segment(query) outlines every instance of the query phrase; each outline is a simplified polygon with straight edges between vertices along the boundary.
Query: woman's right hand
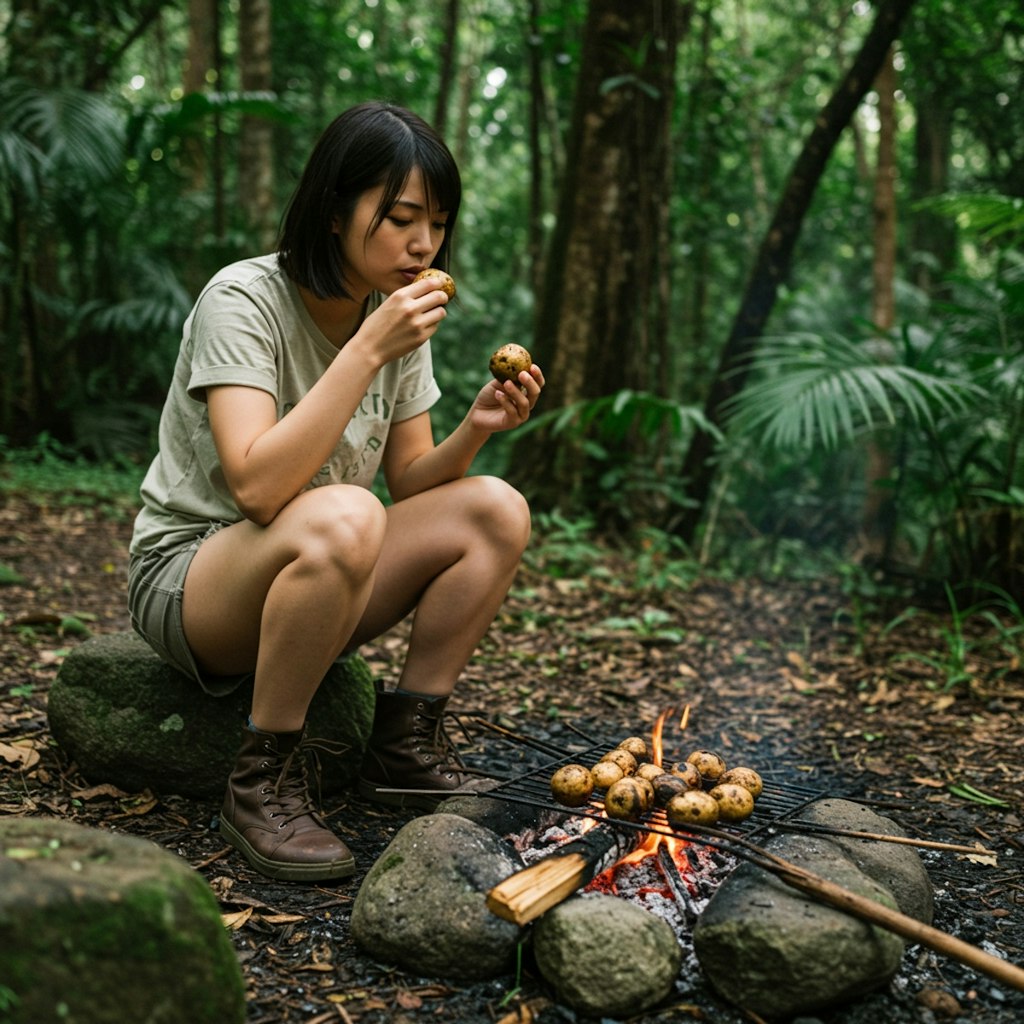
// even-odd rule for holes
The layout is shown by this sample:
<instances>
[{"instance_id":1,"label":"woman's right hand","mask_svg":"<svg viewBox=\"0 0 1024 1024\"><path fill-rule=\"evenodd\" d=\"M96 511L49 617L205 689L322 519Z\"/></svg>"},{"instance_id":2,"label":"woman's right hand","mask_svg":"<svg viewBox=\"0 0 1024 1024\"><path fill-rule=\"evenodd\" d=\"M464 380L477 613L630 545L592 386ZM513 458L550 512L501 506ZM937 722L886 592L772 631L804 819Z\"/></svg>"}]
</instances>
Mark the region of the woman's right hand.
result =
<instances>
[{"instance_id":1,"label":"woman's right hand","mask_svg":"<svg viewBox=\"0 0 1024 1024\"><path fill-rule=\"evenodd\" d=\"M449 297L429 278L414 281L390 294L379 307L368 316L349 343L355 342L358 346L368 346L374 357L374 361L382 365L409 354L431 338L447 315L445 307Z\"/></svg>"}]
</instances>

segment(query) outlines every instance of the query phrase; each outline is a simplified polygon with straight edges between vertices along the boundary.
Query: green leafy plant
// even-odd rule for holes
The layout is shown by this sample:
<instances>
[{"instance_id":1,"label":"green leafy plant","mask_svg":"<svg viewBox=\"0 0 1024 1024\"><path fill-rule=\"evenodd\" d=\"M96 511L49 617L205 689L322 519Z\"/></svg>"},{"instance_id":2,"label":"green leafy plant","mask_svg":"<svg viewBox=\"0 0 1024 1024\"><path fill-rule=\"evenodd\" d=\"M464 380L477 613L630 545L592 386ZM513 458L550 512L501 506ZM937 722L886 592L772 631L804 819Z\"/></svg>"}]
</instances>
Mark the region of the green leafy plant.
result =
<instances>
[{"instance_id":1,"label":"green leafy plant","mask_svg":"<svg viewBox=\"0 0 1024 1024\"><path fill-rule=\"evenodd\" d=\"M929 615L934 627L934 633L943 648L940 654L934 655L914 651L897 653L891 660L896 663L910 661L918 662L932 668L942 680L941 690L947 692L959 687L970 689L974 680L971 659L972 653L998 644L1007 656L1008 665L1020 659L1024 637L1024 612L1016 600L1000 588L981 584L981 589L991 594L963 608L959 606L952 586L947 582L945 589L949 610L949 617ZM912 605L894 618L882 631L883 636L893 632L904 623L925 613ZM973 639L968 623L975 618L980 618L988 628L979 639Z\"/></svg>"}]
</instances>

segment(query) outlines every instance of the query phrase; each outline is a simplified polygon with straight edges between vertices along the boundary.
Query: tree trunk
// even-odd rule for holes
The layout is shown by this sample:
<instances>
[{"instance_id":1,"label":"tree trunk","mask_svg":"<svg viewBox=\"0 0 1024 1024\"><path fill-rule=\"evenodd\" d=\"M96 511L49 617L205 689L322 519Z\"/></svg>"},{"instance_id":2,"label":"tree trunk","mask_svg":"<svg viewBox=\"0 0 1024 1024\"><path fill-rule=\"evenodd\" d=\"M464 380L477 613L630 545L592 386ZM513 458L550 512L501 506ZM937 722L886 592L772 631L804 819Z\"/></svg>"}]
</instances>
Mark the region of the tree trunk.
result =
<instances>
[{"instance_id":1,"label":"tree trunk","mask_svg":"<svg viewBox=\"0 0 1024 1024\"><path fill-rule=\"evenodd\" d=\"M943 194L948 190L952 127L952 117L939 96L928 95L918 98L915 104L914 161L911 183L912 202L909 229L913 279L915 284L929 295L934 292L937 283L953 265L956 248L956 229L947 217L938 216L932 211L915 209L915 204L923 199Z\"/></svg>"},{"instance_id":2,"label":"tree trunk","mask_svg":"<svg viewBox=\"0 0 1024 1024\"><path fill-rule=\"evenodd\" d=\"M433 127L444 138L447 134L448 117L457 64L457 45L460 14L460 0L447 0L443 30L444 36L440 53L440 65L438 75L438 90L436 98Z\"/></svg>"},{"instance_id":3,"label":"tree trunk","mask_svg":"<svg viewBox=\"0 0 1024 1024\"><path fill-rule=\"evenodd\" d=\"M530 153L530 191L527 240L529 273L534 294L538 294L542 285L544 273L543 246L543 216L545 211L544 192L543 155L541 151L542 124L545 118L545 102L542 61L539 0L530 0L527 30L527 49L529 64L530 98L528 120L528 133Z\"/></svg>"},{"instance_id":4,"label":"tree trunk","mask_svg":"<svg viewBox=\"0 0 1024 1024\"><path fill-rule=\"evenodd\" d=\"M591 0L585 33L570 145L557 225L548 258L545 289L538 314L534 347L545 361L550 383L544 404L558 407L584 398L611 394L623 387L658 389L663 367L663 340L651 337L652 300L666 254L658 249L666 213L665 166L669 159L669 119L673 103L678 6L675 0L648 0L624 5L616 0Z\"/></svg>"},{"instance_id":5,"label":"tree trunk","mask_svg":"<svg viewBox=\"0 0 1024 1024\"><path fill-rule=\"evenodd\" d=\"M216 66L216 33L217 29L216 0L188 0L188 47L186 59L182 70L183 88L186 95L190 93L207 93L209 86L209 76ZM207 187L208 171L208 160L201 132L182 140L182 165L190 174L191 186L194 191L202 191Z\"/></svg>"},{"instance_id":6,"label":"tree trunk","mask_svg":"<svg viewBox=\"0 0 1024 1024\"><path fill-rule=\"evenodd\" d=\"M242 117L239 146L238 205L249 229L253 230L258 240L261 252L273 251L276 238L276 205L274 193L274 154L272 125L267 119L247 114ZM271 43L271 0L240 0L238 20L240 81L243 92L270 92L272 88Z\"/></svg>"},{"instance_id":7,"label":"tree trunk","mask_svg":"<svg viewBox=\"0 0 1024 1024\"><path fill-rule=\"evenodd\" d=\"M884 0L854 62L817 118L791 171L780 200L762 243L729 335L722 350L714 380L705 403L705 414L711 424L722 425L722 404L742 390L748 371L747 362L771 314L780 284L788 272L804 218L835 145L874 80L914 0ZM692 503L673 531L689 544L693 542L715 475L713 439L709 432L696 432L680 471Z\"/></svg>"},{"instance_id":8,"label":"tree trunk","mask_svg":"<svg viewBox=\"0 0 1024 1024\"><path fill-rule=\"evenodd\" d=\"M873 207L874 223L874 254L872 268L872 298L871 321L877 332L875 342L877 357L883 361L891 361L891 342L888 335L895 323L896 219L896 184L897 168L895 148L896 128L895 99L897 78L891 48L876 79L879 127ZM893 468L892 453L885 437L874 435L868 440L864 503L861 512L862 558L875 563L883 561L888 557L894 522L894 500L890 486Z\"/></svg>"}]
</instances>

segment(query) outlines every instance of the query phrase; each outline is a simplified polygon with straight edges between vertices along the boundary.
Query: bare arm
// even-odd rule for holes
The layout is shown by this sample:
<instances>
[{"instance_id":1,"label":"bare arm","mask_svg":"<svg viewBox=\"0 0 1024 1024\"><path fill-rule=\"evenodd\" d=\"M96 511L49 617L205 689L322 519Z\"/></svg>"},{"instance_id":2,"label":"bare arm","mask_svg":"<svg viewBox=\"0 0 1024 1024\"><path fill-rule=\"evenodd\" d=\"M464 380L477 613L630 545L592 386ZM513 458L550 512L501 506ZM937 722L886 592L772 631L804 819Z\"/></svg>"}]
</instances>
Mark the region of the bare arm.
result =
<instances>
[{"instance_id":1,"label":"bare arm","mask_svg":"<svg viewBox=\"0 0 1024 1024\"><path fill-rule=\"evenodd\" d=\"M482 388L465 418L448 437L435 447L433 442L429 414L425 413L392 426L384 453L383 468L390 495L396 501L464 476L487 439L494 433L514 428L526 421L541 392L544 381L541 369L534 364L529 372L522 372L519 386L509 381L504 384L490 383Z\"/></svg>"},{"instance_id":2,"label":"bare arm","mask_svg":"<svg viewBox=\"0 0 1024 1024\"><path fill-rule=\"evenodd\" d=\"M211 428L227 484L243 516L265 526L301 491L328 459L381 366L412 351L430 337L444 317L443 294L428 282L417 282L392 294L343 347L320 379L286 416L278 421L274 399L267 393L250 387L228 386L210 388L207 393Z\"/></svg>"}]
</instances>

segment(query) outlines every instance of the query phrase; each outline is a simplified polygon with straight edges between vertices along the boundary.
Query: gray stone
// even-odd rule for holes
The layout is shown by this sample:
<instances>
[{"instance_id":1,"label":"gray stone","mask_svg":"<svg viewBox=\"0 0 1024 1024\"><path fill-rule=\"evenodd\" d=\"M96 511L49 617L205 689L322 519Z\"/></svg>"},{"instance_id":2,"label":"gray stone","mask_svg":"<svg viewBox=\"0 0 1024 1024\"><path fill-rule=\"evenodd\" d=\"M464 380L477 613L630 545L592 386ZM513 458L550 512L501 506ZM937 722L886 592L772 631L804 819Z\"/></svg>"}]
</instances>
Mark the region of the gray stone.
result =
<instances>
[{"instance_id":1,"label":"gray stone","mask_svg":"<svg viewBox=\"0 0 1024 1024\"><path fill-rule=\"evenodd\" d=\"M533 949L537 967L560 1001L588 1017L632 1016L655 1006L671 993L682 964L682 950L672 928L664 920L626 900L596 892L571 898L549 910L534 926Z\"/></svg>"},{"instance_id":2,"label":"gray stone","mask_svg":"<svg viewBox=\"0 0 1024 1024\"><path fill-rule=\"evenodd\" d=\"M421 976L468 981L488 979L511 971L522 933L519 927L496 916L486 906L485 893L522 866L507 845L489 830L455 814L433 813L407 822L368 871L354 902L350 925L351 937L367 954Z\"/></svg>"},{"instance_id":3,"label":"gray stone","mask_svg":"<svg viewBox=\"0 0 1024 1024\"><path fill-rule=\"evenodd\" d=\"M252 698L251 681L225 696L207 696L193 679L169 667L134 633L97 635L71 650L62 665L48 695L48 714L53 737L90 783L108 782L128 791L144 790L205 798L221 796L236 755ZM372 724L374 693L370 667L357 655L335 662L310 705L308 734L344 744L350 748L344 756L322 756L324 791L336 791L352 784Z\"/></svg>"},{"instance_id":4,"label":"gray stone","mask_svg":"<svg viewBox=\"0 0 1024 1024\"><path fill-rule=\"evenodd\" d=\"M829 835L830 840L840 846L860 869L892 893L903 913L927 924L932 923L934 906L933 890L920 856L913 847L881 841ZM800 813L800 819L833 828L902 837L908 835L891 819L877 814L865 806L849 800L830 798L815 802Z\"/></svg>"},{"instance_id":5,"label":"gray stone","mask_svg":"<svg viewBox=\"0 0 1024 1024\"><path fill-rule=\"evenodd\" d=\"M725 998L768 1019L786 1018L848 1002L887 982L897 971L905 944L898 936L798 892L761 868L742 862L721 885L697 922L693 936L695 953L711 984ZM892 894L853 864L842 847L825 838L790 834L775 838L766 845L772 852L851 891L894 909L897 904Z\"/></svg>"},{"instance_id":6,"label":"gray stone","mask_svg":"<svg viewBox=\"0 0 1024 1024\"><path fill-rule=\"evenodd\" d=\"M541 831L550 826L569 817L566 813L539 811L531 805L479 795L460 795L444 800L436 810L440 812L458 815L476 823L503 837L524 832L528 830Z\"/></svg>"},{"instance_id":7,"label":"gray stone","mask_svg":"<svg viewBox=\"0 0 1024 1024\"><path fill-rule=\"evenodd\" d=\"M4 1024L39 1024L46 1021L66 1021L72 1024L121 1024L127 1019L157 1024L240 1024L246 1017L244 979L214 896L200 875L179 857L145 840L50 819L13 817L0 820L0 980L7 991Z\"/></svg>"}]
</instances>

